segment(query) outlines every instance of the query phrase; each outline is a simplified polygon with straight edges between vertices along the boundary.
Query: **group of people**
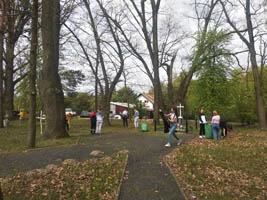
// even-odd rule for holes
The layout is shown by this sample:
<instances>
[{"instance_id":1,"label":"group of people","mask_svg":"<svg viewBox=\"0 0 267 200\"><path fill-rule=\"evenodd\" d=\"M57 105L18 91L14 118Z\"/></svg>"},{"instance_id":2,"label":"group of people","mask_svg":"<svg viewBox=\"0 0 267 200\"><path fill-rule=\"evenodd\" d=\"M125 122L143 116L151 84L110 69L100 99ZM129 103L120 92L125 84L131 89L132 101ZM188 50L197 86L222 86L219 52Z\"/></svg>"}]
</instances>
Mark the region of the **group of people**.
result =
<instances>
[{"instance_id":1,"label":"group of people","mask_svg":"<svg viewBox=\"0 0 267 200\"><path fill-rule=\"evenodd\" d=\"M221 136L222 135L222 137L226 137L227 135L227 127L228 129L226 122L221 122L220 117L215 109L213 112L213 116L211 121L211 125L213 138L214 140L218 140L221 139ZM171 145L171 141L172 135L178 141L177 145L180 145L182 141L176 134L176 130L178 125L177 114L177 108L175 107L171 108L171 109L169 114L165 114L165 117L168 117L169 126L170 128L168 134L168 141L165 147L170 147ZM199 137L201 138L205 138L205 126L207 123L203 108L202 110L201 108L199 116L200 126L200 130ZM221 133L220 135L220 129L222 130L222 134Z\"/></svg>"},{"instance_id":2,"label":"group of people","mask_svg":"<svg viewBox=\"0 0 267 200\"><path fill-rule=\"evenodd\" d=\"M176 130L178 126L177 109L176 107L172 107L169 114L165 114L164 116L167 117L169 124L168 141L166 145L165 143L165 147L169 147L171 146L171 142L172 136L178 141L177 145L180 145L182 141L176 134ZM211 121L212 133L214 140L217 140L221 139L220 130L220 128L225 131L222 131L223 136L226 136L227 132L223 129L227 129L226 124L227 123L221 122L220 121L220 117L217 112L218 111L213 110L213 116ZM91 134L93 135L97 133L101 135L101 131L104 118L104 115L101 108L100 107L96 113L95 111L90 113L91 125ZM206 117L202 108L199 115L200 127L199 137L201 138L205 138L205 126L207 123ZM123 125L124 127L128 127L128 111L125 109L121 114L123 121ZM134 127L137 128L139 127L139 111L136 109L134 109ZM70 116L66 116L67 128L68 130L70 127Z\"/></svg>"},{"instance_id":3,"label":"group of people","mask_svg":"<svg viewBox=\"0 0 267 200\"><path fill-rule=\"evenodd\" d=\"M102 124L103 126L104 115L101 108L97 110L99 111L97 112L92 112L90 113L91 125L91 134L93 135L97 133L99 133L101 135ZM126 110L124 110L121 115L122 115L123 122L123 126L126 127L128 127L128 111ZM136 109L133 110L135 111L134 118L134 122L135 128L138 128L139 124L139 111Z\"/></svg>"},{"instance_id":4,"label":"group of people","mask_svg":"<svg viewBox=\"0 0 267 200\"><path fill-rule=\"evenodd\" d=\"M101 135L101 131L104 118L104 115L101 108L100 109L99 107L98 112L96 112L94 111L90 113L91 125L91 134L93 135L97 133Z\"/></svg>"},{"instance_id":5,"label":"group of people","mask_svg":"<svg viewBox=\"0 0 267 200\"><path fill-rule=\"evenodd\" d=\"M121 115L123 122L123 127L128 127L128 111L125 109L121 114ZM136 109L134 109L134 127L137 128L139 127L139 111Z\"/></svg>"},{"instance_id":6,"label":"group of people","mask_svg":"<svg viewBox=\"0 0 267 200\"><path fill-rule=\"evenodd\" d=\"M227 133L227 127L226 122L221 122L220 115L219 116L216 110L215 110L212 112L213 116L211 121L212 135L214 140L218 140L221 139L221 136L224 137L226 137ZM206 117L205 116L203 108L202 110L201 108L199 116L200 126L199 138L205 138L205 126L207 123ZM220 128L222 131L222 133L220 135Z\"/></svg>"}]
</instances>

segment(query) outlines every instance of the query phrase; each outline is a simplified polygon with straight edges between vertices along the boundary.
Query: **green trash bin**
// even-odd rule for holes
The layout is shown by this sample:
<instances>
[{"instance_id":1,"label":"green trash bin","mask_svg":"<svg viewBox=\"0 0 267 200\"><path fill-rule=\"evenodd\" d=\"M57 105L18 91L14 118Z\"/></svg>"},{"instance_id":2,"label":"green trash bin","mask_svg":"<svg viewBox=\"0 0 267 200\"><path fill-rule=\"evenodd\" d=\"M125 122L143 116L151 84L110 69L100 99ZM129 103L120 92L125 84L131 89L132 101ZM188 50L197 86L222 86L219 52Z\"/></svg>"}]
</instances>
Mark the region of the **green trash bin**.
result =
<instances>
[{"instance_id":1,"label":"green trash bin","mask_svg":"<svg viewBox=\"0 0 267 200\"><path fill-rule=\"evenodd\" d=\"M142 123L141 126L141 131L143 132L147 132L148 130L148 125L146 123Z\"/></svg>"},{"instance_id":2,"label":"green trash bin","mask_svg":"<svg viewBox=\"0 0 267 200\"><path fill-rule=\"evenodd\" d=\"M212 131L211 124L205 124L205 138L208 139L212 139L213 138L212 135Z\"/></svg>"}]
</instances>

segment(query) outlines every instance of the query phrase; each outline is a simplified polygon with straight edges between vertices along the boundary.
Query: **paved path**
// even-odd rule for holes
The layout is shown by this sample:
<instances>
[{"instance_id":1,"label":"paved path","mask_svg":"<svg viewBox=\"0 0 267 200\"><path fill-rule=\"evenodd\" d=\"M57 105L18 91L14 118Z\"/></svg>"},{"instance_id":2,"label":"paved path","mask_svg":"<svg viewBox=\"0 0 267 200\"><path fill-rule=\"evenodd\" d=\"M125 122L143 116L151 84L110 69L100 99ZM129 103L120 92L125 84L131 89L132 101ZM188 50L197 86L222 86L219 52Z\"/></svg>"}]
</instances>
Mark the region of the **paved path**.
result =
<instances>
[{"instance_id":1,"label":"paved path","mask_svg":"<svg viewBox=\"0 0 267 200\"><path fill-rule=\"evenodd\" d=\"M105 152L105 155L109 155L120 150L128 149L130 151L129 156L128 165L126 170L129 174L127 179L123 182L120 195L120 200L183 200L184 198L179 189L174 179L171 175L167 168L161 161L161 157L170 152L175 147L167 148L163 147L167 140L167 136L159 136L126 133L122 134L118 134L86 137L81 140L86 140L87 144L68 147L63 147L42 149L24 153L13 154L6 156L0 156L0 176L2 176L13 173L17 171L21 171L45 167L48 164L60 164L63 160L71 158L72 159L83 160L93 157L89 155L92 150L100 150ZM190 139L193 135L187 134L182 136L183 141Z\"/></svg>"}]
</instances>

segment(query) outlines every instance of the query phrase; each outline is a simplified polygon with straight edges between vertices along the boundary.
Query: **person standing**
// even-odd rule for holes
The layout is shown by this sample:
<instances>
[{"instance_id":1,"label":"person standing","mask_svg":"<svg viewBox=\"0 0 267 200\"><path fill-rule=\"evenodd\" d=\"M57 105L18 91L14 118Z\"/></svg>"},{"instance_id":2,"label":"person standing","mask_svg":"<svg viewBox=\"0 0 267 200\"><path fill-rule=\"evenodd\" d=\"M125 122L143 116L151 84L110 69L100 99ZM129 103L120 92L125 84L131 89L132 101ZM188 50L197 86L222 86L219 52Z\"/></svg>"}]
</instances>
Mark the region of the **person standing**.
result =
<instances>
[{"instance_id":1,"label":"person standing","mask_svg":"<svg viewBox=\"0 0 267 200\"><path fill-rule=\"evenodd\" d=\"M220 126L220 116L218 115L216 110L214 110L213 113L213 115L211 123L212 127L212 131L213 137L215 141L220 139L220 132L219 134Z\"/></svg>"},{"instance_id":2,"label":"person standing","mask_svg":"<svg viewBox=\"0 0 267 200\"><path fill-rule=\"evenodd\" d=\"M203 108L202 110L201 108L199 116L200 126L199 138L205 138L205 124L207 123L206 118L204 112Z\"/></svg>"},{"instance_id":3,"label":"person standing","mask_svg":"<svg viewBox=\"0 0 267 200\"><path fill-rule=\"evenodd\" d=\"M101 108L99 108L97 113L96 114L96 133L99 133L101 136L101 132L104 116Z\"/></svg>"},{"instance_id":4,"label":"person standing","mask_svg":"<svg viewBox=\"0 0 267 200\"><path fill-rule=\"evenodd\" d=\"M124 127L128 127L128 111L125 109L122 113L123 125Z\"/></svg>"},{"instance_id":5,"label":"person standing","mask_svg":"<svg viewBox=\"0 0 267 200\"><path fill-rule=\"evenodd\" d=\"M66 126L68 132L70 128L71 117L71 114L69 113L67 113L66 116Z\"/></svg>"},{"instance_id":6,"label":"person standing","mask_svg":"<svg viewBox=\"0 0 267 200\"><path fill-rule=\"evenodd\" d=\"M96 122L97 124L96 116L96 112L94 111L90 113L91 128L91 133L93 136L96 132Z\"/></svg>"},{"instance_id":7,"label":"person standing","mask_svg":"<svg viewBox=\"0 0 267 200\"><path fill-rule=\"evenodd\" d=\"M135 128L138 128L139 126L139 111L136 109L134 109L135 112L134 117L135 115L134 122Z\"/></svg>"},{"instance_id":8,"label":"person standing","mask_svg":"<svg viewBox=\"0 0 267 200\"><path fill-rule=\"evenodd\" d=\"M169 118L168 120L170 124L170 129L168 135L168 143L164 146L166 147L170 147L171 145L171 141L172 135L177 139L175 140L179 140L178 141L177 145L180 145L181 144L181 140L175 133L177 126L177 109L178 108L175 107L171 108L171 112L168 114L164 116L168 116Z\"/></svg>"}]
</instances>

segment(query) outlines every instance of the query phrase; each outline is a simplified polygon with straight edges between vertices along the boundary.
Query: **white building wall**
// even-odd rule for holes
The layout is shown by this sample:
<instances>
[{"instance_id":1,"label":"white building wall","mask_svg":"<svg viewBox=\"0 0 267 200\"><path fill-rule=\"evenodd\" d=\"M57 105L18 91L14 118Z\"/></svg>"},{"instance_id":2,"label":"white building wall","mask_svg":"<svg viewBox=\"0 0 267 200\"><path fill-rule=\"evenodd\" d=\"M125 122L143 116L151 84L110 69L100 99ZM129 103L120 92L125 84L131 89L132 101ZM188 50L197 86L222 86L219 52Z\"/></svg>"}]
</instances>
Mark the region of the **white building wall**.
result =
<instances>
[{"instance_id":1,"label":"white building wall","mask_svg":"<svg viewBox=\"0 0 267 200\"><path fill-rule=\"evenodd\" d=\"M147 109L152 110L153 110L153 104L146 98L142 95L138 97L138 101L144 105Z\"/></svg>"},{"instance_id":2,"label":"white building wall","mask_svg":"<svg viewBox=\"0 0 267 200\"><path fill-rule=\"evenodd\" d=\"M116 114L116 105L111 104L110 107L110 111L113 113L111 114Z\"/></svg>"}]
</instances>

